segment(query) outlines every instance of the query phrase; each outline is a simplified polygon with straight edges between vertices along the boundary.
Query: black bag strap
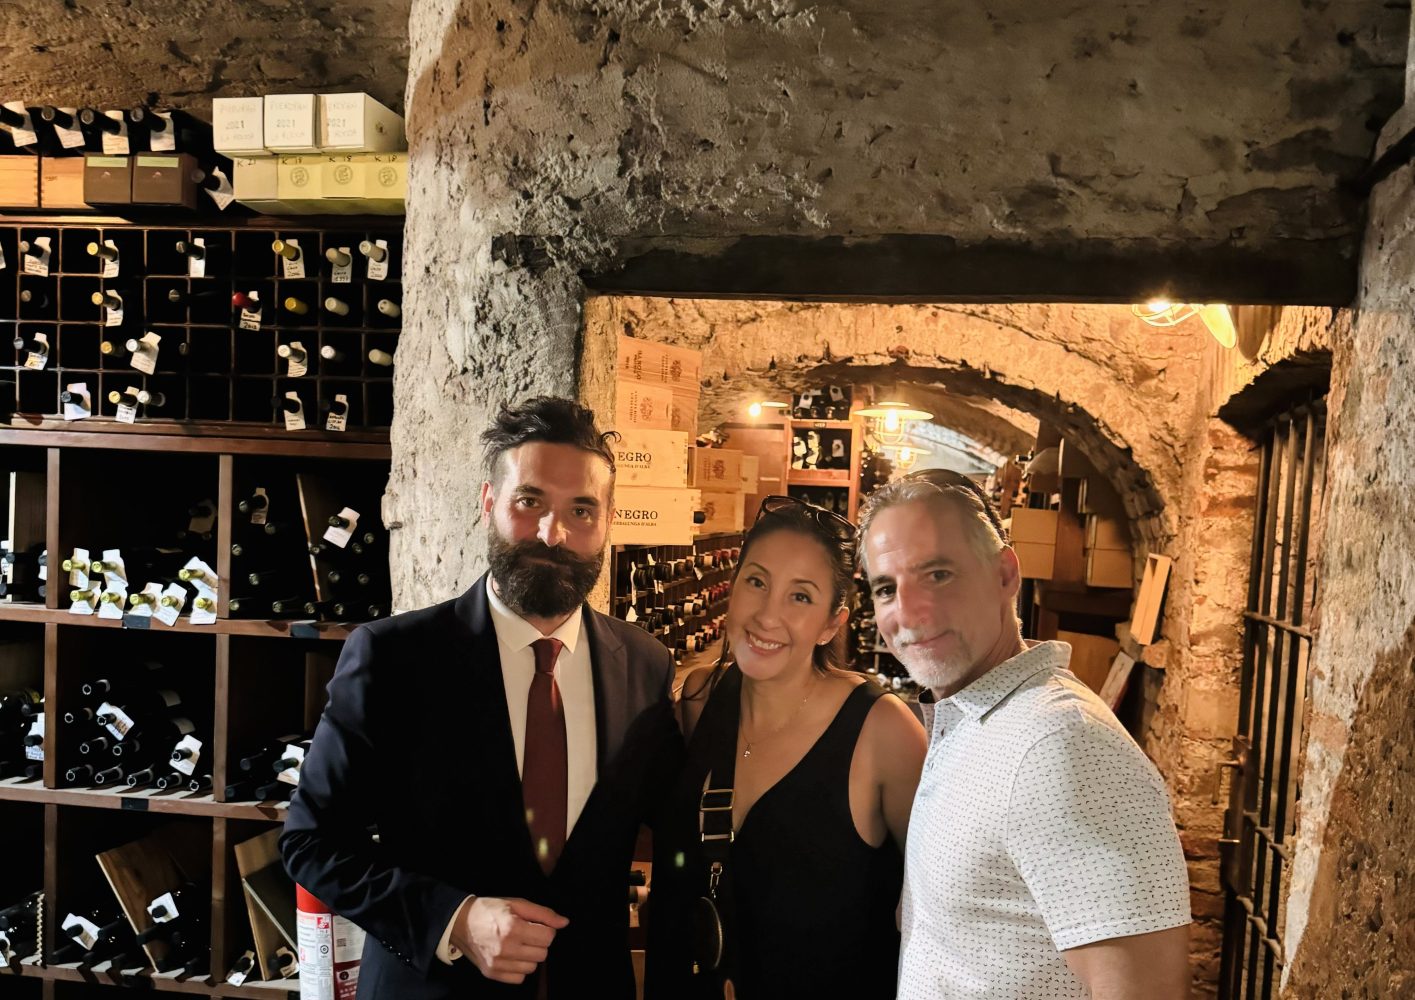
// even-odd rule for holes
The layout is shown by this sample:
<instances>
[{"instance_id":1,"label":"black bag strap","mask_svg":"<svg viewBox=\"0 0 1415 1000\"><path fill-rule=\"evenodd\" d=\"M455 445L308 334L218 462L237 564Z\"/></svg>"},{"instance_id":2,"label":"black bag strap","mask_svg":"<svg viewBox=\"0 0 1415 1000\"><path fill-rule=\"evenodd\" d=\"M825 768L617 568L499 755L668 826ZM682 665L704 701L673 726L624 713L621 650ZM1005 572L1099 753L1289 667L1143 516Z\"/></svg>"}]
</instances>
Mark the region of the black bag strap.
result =
<instances>
[{"instance_id":1,"label":"black bag strap","mask_svg":"<svg viewBox=\"0 0 1415 1000\"><path fill-rule=\"evenodd\" d=\"M718 692L719 702L711 730L707 732L709 769L699 808L701 847L712 877L709 895L716 899L717 882L725 868L734 839L733 816L737 732L740 709L740 676L734 668L729 668L723 679L725 690Z\"/></svg>"}]
</instances>

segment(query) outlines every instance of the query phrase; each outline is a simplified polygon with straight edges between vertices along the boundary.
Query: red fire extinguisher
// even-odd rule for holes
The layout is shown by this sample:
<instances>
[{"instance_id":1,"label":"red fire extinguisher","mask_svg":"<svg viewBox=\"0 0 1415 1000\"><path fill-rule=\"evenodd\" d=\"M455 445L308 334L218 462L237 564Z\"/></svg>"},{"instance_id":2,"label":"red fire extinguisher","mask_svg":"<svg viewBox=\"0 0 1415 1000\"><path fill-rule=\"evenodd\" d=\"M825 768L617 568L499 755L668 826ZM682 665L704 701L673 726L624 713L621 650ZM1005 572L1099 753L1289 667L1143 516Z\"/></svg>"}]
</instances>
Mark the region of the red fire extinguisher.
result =
<instances>
[{"instance_id":1,"label":"red fire extinguisher","mask_svg":"<svg viewBox=\"0 0 1415 1000\"><path fill-rule=\"evenodd\" d=\"M365 936L363 930L348 920L335 914L321 901L297 885L296 892L300 993L301 1000L355 1000L360 962Z\"/></svg>"}]
</instances>

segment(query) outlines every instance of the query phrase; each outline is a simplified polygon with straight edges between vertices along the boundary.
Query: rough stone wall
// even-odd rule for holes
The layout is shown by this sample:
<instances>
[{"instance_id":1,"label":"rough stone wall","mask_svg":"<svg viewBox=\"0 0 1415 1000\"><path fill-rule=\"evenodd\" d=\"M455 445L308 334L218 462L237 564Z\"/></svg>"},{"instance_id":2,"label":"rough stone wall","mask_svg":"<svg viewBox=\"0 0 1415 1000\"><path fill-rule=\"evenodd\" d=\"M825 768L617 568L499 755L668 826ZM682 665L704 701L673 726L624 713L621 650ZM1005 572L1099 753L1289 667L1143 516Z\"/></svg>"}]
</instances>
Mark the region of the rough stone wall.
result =
<instances>
[{"instance_id":1,"label":"rough stone wall","mask_svg":"<svg viewBox=\"0 0 1415 1000\"><path fill-rule=\"evenodd\" d=\"M124 107L147 103L176 106L208 115L211 97L286 92L355 90L368 92L389 107L401 111L406 77L408 0L126 0L27 0L0 4L0 92L4 98L68 106Z\"/></svg>"},{"instance_id":2,"label":"rough stone wall","mask_svg":"<svg viewBox=\"0 0 1415 1000\"><path fill-rule=\"evenodd\" d=\"M1311 663L1307 753L1302 774L1298 843L1287 910L1287 995L1302 998L1408 996L1415 990L1415 898L1410 882L1415 845L1415 773L1409 720L1415 693L1415 539L1408 527L1415 516L1415 373L1411 303L1415 298L1415 169L1407 165L1375 189L1363 255L1361 296L1351 337L1335 345L1333 386L1329 401L1326 539L1320 554L1316 638Z\"/></svg>"},{"instance_id":3,"label":"rough stone wall","mask_svg":"<svg viewBox=\"0 0 1415 1000\"><path fill-rule=\"evenodd\" d=\"M511 395L576 387L582 274L610 271L625 237L677 240L697 254L750 234L792 234L854 241L880 234L938 234L964 245L997 239L1064 249L1088 241L1128 248L1138 241L1182 246L1317 247L1340 266L1359 228L1359 209L1341 190L1370 154L1374 128L1399 101L1406 32L1401 12L1365 3L1280 4L1246 0L1201 10L1174 1L1137 7L1100 3L951 5L922 0L811 5L799 2L419 0L411 5L408 101L411 150L404 337L396 383L395 462L385 512L394 524L395 593L400 607L447 596L468 583L483 565L481 532L472 527L476 479L466 464L492 404ZM515 249L523 236L539 238L532 254Z\"/></svg>"}]
</instances>

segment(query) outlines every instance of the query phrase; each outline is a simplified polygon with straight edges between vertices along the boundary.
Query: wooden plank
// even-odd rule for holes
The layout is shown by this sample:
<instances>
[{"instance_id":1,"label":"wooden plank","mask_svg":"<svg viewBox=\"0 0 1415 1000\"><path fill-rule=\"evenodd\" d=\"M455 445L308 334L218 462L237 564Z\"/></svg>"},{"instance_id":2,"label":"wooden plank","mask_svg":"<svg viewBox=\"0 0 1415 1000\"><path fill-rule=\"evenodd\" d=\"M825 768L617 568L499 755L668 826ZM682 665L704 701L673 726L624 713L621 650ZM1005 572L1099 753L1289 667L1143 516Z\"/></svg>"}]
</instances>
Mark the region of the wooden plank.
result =
<instances>
[{"instance_id":1,"label":"wooden plank","mask_svg":"<svg viewBox=\"0 0 1415 1000\"><path fill-rule=\"evenodd\" d=\"M1130 631L1136 642L1143 646L1152 644L1156 639L1166 589L1172 562L1169 557L1151 553L1147 558L1130 627Z\"/></svg>"},{"instance_id":2,"label":"wooden plank","mask_svg":"<svg viewBox=\"0 0 1415 1000\"><path fill-rule=\"evenodd\" d=\"M284 942L284 935L250 893L249 886L245 886L246 906L262 976L267 981L275 977L269 959ZM243 882L247 877L279 863L280 859L277 844L280 830L273 830L232 846L237 868Z\"/></svg>"},{"instance_id":3,"label":"wooden plank","mask_svg":"<svg viewBox=\"0 0 1415 1000\"><path fill-rule=\"evenodd\" d=\"M218 604L217 615L221 619L228 618L231 583L233 528L233 516L235 512L234 459L231 454L221 454L218 459L218 487L216 539L217 549Z\"/></svg>"},{"instance_id":4,"label":"wooden plank","mask_svg":"<svg viewBox=\"0 0 1415 1000\"><path fill-rule=\"evenodd\" d=\"M208 625L194 625L184 618L171 627L162 626L149 629L149 635L170 632L215 634L342 641L361 623L355 622L318 622L293 619L235 619L219 620ZM126 627L123 621L72 614L65 609L53 609L27 604L0 604L0 621L47 623L84 628L119 629Z\"/></svg>"},{"instance_id":5,"label":"wooden plank","mask_svg":"<svg viewBox=\"0 0 1415 1000\"><path fill-rule=\"evenodd\" d=\"M283 823L287 808L286 803L223 803L204 793L159 791L149 787L118 791L90 788L47 788L41 783L20 778L0 780L0 801L13 801L99 809L105 809L203 817L214 817Z\"/></svg>"},{"instance_id":6,"label":"wooden plank","mask_svg":"<svg viewBox=\"0 0 1415 1000\"><path fill-rule=\"evenodd\" d=\"M1083 581L1085 576L1084 534L1084 524L1077 506L1079 490L1079 480L1063 480L1061 490L1061 504L1058 511L1056 545L1053 579L1059 581Z\"/></svg>"},{"instance_id":7,"label":"wooden plank","mask_svg":"<svg viewBox=\"0 0 1415 1000\"><path fill-rule=\"evenodd\" d=\"M45 606L53 610L61 607L61 590L67 590L65 577L59 565L66 556L60 549L61 468L60 463L60 449L50 446L46 452L46 474L47 484L45 504L46 514L46 540L48 568Z\"/></svg>"},{"instance_id":8,"label":"wooden plank","mask_svg":"<svg viewBox=\"0 0 1415 1000\"><path fill-rule=\"evenodd\" d=\"M280 433L281 437L267 436L265 432L277 429L261 427L261 435L232 436L233 424L213 425L224 431L224 437L213 434L182 433L179 424L156 432L149 430L134 432L116 429L130 425L117 425L111 430L65 430L40 424L0 427L0 444L46 446L53 448L70 448L218 454L277 455L295 457L370 460L389 460L392 451L386 440L358 441L351 430L349 440L320 431Z\"/></svg>"}]
</instances>

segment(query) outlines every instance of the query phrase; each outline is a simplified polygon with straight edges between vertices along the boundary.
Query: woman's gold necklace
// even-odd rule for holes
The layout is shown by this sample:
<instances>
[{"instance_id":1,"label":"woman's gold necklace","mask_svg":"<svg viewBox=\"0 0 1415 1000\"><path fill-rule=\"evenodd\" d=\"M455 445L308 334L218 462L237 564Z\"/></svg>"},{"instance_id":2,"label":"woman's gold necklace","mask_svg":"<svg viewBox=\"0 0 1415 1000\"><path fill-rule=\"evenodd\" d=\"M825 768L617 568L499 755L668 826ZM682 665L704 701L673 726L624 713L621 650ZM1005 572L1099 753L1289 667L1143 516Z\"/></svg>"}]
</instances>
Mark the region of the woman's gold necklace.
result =
<instances>
[{"instance_id":1,"label":"woman's gold necklace","mask_svg":"<svg viewBox=\"0 0 1415 1000\"><path fill-rule=\"evenodd\" d=\"M754 746L769 740L789 726L799 716L815 689L815 683L784 722L765 735L756 739L749 738L744 726L739 723L744 742L742 757L745 759L750 757Z\"/></svg>"}]
</instances>

